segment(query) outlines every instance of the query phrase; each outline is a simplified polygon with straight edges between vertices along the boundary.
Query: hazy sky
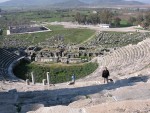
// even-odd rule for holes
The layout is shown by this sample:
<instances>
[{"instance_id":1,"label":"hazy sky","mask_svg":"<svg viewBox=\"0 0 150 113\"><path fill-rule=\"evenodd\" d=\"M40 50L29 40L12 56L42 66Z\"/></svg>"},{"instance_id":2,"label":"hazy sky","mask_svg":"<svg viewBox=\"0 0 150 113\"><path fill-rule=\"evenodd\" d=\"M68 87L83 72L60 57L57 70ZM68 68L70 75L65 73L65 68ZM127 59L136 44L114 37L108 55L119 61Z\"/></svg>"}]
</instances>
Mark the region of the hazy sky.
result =
<instances>
[{"instance_id":1,"label":"hazy sky","mask_svg":"<svg viewBox=\"0 0 150 113\"><path fill-rule=\"evenodd\" d=\"M9 0L0 0L0 2L4 2Z\"/></svg>"},{"instance_id":2,"label":"hazy sky","mask_svg":"<svg viewBox=\"0 0 150 113\"><path fill-rule=\"evenodd\" d=\"M129 1L138 1L148 3L150 3L150 0L126 0Z\"/></svg>"},{"instance_id":3,"label":"hazy sky","mask_svg":"<svg viewBox=\"0 0 150 113\"><path fill-rule=\"evenodd\" d=\"M146 3L150 3L150 0L134 0L136 1L145 2ZM0 0L0 2L4 2L9 0ZM133 0L129 0L127 1L131 1Z\"/></svg>"}]
</instances>

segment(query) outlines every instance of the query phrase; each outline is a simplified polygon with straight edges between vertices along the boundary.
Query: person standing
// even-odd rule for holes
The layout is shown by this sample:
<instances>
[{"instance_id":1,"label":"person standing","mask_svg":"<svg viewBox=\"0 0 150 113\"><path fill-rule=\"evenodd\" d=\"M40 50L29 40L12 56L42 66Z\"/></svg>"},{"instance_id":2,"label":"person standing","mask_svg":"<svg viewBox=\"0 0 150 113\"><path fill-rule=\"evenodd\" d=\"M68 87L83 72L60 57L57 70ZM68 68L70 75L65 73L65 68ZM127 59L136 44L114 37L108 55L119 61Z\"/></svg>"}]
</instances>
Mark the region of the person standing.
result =
<instances>
[{"instance_id":1,"label":"person standing","mask_svg":"<svg viewBox=\"0 0 150 113\"><path fill-rule=\"evenodd\" d=\"M75 84L75 78L76 80L75 75L74 73L71 77L71 82L68 84L71 85Z\"/></svg>"},{"instance_id":2,"label":"person standing","mask_svg":"<svg viewBox=\"0 0 150 113\"><path fill-rule=\"evenodd\" d=\"M71 78L72 78L72 82L75 83L75 74L73 74Z\"/></svg>"},{"instance_id":3,"label":"person standing","mask_svg":"<svg viewBox=\"0 0 150 113\"><path fill-rule=\"evenodd\" d=\"M104 69L102 73L102 77L104 78L104 84L106 80L107 84L108 82L108 78L110 75L108 70L107 67L104 67Z\"/></svg>"}]
</instances>

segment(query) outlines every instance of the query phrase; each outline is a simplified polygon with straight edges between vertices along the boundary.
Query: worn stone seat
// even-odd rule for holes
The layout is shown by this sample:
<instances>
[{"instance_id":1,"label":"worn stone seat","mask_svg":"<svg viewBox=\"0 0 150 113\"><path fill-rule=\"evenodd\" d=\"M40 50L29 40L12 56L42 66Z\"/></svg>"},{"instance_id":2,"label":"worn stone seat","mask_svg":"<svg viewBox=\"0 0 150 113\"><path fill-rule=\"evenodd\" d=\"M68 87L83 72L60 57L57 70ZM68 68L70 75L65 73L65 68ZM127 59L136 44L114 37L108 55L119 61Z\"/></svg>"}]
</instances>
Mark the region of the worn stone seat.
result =
<instances>
[{"instance_id":1,"label":"worn stone seat","mask_svg":"<svg viewBox=\"0 0 150 113\"><path fill-rule=\"evenodd\" d=\"M5 105L1 104L0 108L0 112L3 113L17 113L17 111L16 106L7 104L8 105Z\"/></svg>"},{"instance_id":2,"label":"worn stone seat","mask_svg":"<svg viewBox=\"0 0 150 113\"><path fill-rule=\"evenodd\" d=\"M15 54L8 51L4 49L0 48L0 74L1 78L0 76L1 79L0 80L2 80L2 78L8 78L6 79L10 78L8 76L8 69L11 63L15 60L19 58L20 57Z\"/></svg>"},{"instance_id":3,"label":"worn stone seat","mask_svg":"<svg viewBox=\"0 0 150 113\"><path fill-rule=\"evenodd\" d=\"M148 60L150 56L150 48L149 43L150 45L150 39L147 39L141 42L136 45L129 45L118 49L113 51L114 52L107 54L109 55L104 56L101 58L99 58L99 62L101 66L105 66L109 68L110 69L114 69L114 70L118 68L119 70L119 72L124 72L125 74L125 71L130 72L131 72L142 69L150 63L150 61ZM140 67L139 65L140 63ZM127 67L129 68L126 68Z\"/></svg>"},{"instance_id":4,"label":"worn stone seat","mask_svg":"<svg viewBox=\"0 0 150 113\"><path fill-rule=\"evenodd\" d=\"M44 105L42 104L29 104L22 106L21 113L27 113L29 111L35 111L42 107L44 107Z\"/></svg>"},{"instance_id":5,"label":"worn stone seat","mask_svg":"<svg viewBox=\"0 0 150 113\"><path fill-rule=\"evenodd\" d=\"M18 94L15 92L0 92L0 101L1 99L0 104L15 104L16 103L18 98Z\"/></svg>"}]
</instances>

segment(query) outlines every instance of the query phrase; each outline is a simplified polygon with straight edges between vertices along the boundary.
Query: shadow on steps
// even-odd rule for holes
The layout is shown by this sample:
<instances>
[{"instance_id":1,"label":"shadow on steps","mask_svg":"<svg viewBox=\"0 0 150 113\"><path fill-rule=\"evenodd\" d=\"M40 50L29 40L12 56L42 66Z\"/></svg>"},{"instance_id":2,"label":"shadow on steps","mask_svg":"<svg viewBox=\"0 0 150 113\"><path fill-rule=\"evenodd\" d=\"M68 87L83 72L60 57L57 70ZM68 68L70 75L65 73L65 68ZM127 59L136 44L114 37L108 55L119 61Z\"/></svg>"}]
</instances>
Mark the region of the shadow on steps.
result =
<instances>
[{"instance_id":1,"label":"shadow on steps","mask_svg":"<svg viewBox=\"0 0 150 113\"><path fill-rule=\"evenodd\" d=\"M111 82L107 84L96 85L83 87L75 88L67 88L57 89L49 90L37 91L21 92L17 92L18 94L18 99L17 103L18 103L22 104L19 106L22 106L30 104L43 104L45 106L65 105L67 105L77 100L75 99L80 96L85 96L98 93L103 93L103 91L107 90L111 90L116 89L121 87L132 86L139 82L147 82L149 78L148 76L138 76L136 77L130 77L132 78L118 80L114 82ZM1 97L1 95L4 93L0 92L0 97L0 98L4 98L6 97ZM7 104L7 100L6 103L2 103L5 104ZM29 112L31 110L30 108Z\"/></svg>"}]
</instances>

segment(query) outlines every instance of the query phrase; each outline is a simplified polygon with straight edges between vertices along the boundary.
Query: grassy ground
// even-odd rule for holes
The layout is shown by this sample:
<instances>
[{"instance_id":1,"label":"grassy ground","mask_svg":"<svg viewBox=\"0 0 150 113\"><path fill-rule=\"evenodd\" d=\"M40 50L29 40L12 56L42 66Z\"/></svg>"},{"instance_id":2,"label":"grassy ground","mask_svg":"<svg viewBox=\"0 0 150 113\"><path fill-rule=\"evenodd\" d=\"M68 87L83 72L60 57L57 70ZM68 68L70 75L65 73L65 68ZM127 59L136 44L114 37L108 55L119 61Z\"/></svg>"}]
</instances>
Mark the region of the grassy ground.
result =
<instances>
[{"instance_id":1,"label":"grassy ground","mask_svg":"<svg viewBox=\"0 0 150 113\"><path fill-rule=\"evenodd\" d=\"M120 23L120 25L118 26L117 27L127 27L133 26L131 25L125 20L121 20ZM112 25L114 25L111 27L116 27L115 25L114 24L114 21L112 21Z\"/></svg>"},{"instance_id":2,"label":"grassy ground","mask_svg":"<svg viewBox=\"0 0 150 113\"><path fill-rule=\"evenodd\" d=\"M54 33L55 34L59 34L63 35L65 39L65 43L69 43L70 42L79 44L77 43L81 43L89 38L96 33L95 32L94 30L86 29L77 29L71 28L73 29L69 28L65 29L67 28L63 28L63 26L49 26L49 27Z\"/></svg>"},{"instance_id":3,"label":"grassy ground","mask_svg":"<svg viewBox=\"0 0 150 113\"><path fill-rule=\"evenodd\" d=\"M67 43L77 43L75 44L81 43L89 38L93 35L94 35L95 31L94 30L86 29L67 29L62 26L46 26L52 30L53 31L40 33L28 34L17 34L10 36L6 36L4 37L9 37L17 39L21 39L32 43L34 44L38 44L37 43L45 41L47 38L51 38L53 36L58 36L56 35L63 36L64 38L64 42Z\"/></svg>"},{"instance_id":4,"label":"grassy ground","mask_svg":"<svg viewBox=\"0 0 150 113\"><path fill-rule=\"evenodd\" d=\"M120 23L120 27L127 27L131 26L126 20L122 20Z\"/></svg>"},{"instance_id":5,"label":"grassy ground","mask_svg":"<svg viewBox=\"0 0 150 113\"><path fill-rule=\"evenodd\" d=\"M76 79L78 79L88 75L97 69L98 65L97 63L88 63L82 64L68 65L64 64L66 65L60 64L62 65L58 64L49 65L43 65L43 64L41 65L33 63L30 64L24 61L19 64L21 65L18 65L14 71L15 75L19 77L20 78L24 79L24 80L28 78L29 79L31 80L31 72L33 72L35 76L36 80L36 82L42 82L43 79L46 79L46 73L49 72L50 72L51 79L50 77L51 83L59 83L69 81L71 80L71 77L74 73L76 77Z\"/></svg>"}]
</instances>

